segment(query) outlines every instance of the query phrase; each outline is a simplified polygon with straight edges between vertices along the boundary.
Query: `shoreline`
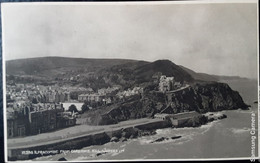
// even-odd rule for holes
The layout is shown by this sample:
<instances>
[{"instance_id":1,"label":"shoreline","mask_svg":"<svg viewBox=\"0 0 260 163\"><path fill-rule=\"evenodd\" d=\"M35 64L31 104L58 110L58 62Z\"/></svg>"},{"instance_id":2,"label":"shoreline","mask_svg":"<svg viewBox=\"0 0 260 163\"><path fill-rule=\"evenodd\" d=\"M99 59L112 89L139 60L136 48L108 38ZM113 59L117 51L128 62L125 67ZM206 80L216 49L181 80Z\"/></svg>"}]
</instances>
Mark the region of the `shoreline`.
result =
<instances>
[{"instance_id":1,"label":"shoreline","mask_svg":"<svg viewBox=\"0 0 260 163\"><path fill-rule=\"evenodd\" d=\"M134 139L139 137L152 135L156 134L155 129L172 128L172 124L168 121L166 121L155 119L147 119L151 121L142 121L145 123L138 124L132 123L134 124L126 126L118 124L112 125L107 129L95 132L85 135L80 135L76 137L73 137L56 141L45 143L40 144L36 146L20 146L20 148L16 146L8 147L9 157L8 155L10 161L21 160L26 160L49 155L61 154L65 150L79 150L85 147L93 145L102 145L111 142L123 142L129 139ZM194 125L194 121L190 121L193 123L186 123L186 126L175 127L177 128L190 127L198 127L206 124L216 120L226 118L225 114L218 112L213 113L209 113L209 115L203 115L198 119L196 119L196 126L191 126ZM169 139L176 139L180 138L178 134L177 136L172 138L164 137L154 141L157 142L163 141ZM207 122L199 120L203 118L201 117L207 118Z\"/></svg>"}]
</instances>

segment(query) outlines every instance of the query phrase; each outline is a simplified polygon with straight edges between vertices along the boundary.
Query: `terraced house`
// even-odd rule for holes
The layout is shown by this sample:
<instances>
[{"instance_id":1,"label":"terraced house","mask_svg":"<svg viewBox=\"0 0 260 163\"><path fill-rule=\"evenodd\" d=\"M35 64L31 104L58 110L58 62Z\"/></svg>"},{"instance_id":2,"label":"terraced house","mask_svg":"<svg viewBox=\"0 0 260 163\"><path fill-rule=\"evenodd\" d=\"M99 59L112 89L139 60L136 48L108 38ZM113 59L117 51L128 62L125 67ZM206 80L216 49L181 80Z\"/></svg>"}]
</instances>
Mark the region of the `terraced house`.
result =
<instances>
[{"instance_id":1,"label":"terraced house","mask_svg":"<svg viewBox=\"0 0 260 163\"><path fill-rule=\"evenodd\" d=\"M44 104L40 103L42 104L33 104L30 106L25 107L8 114L7 120L8 132L8 137L18 137L38 134L51 131L62 128L72 126L76 124L76 119L73 115L69 114L64 114L64 109L61 104L57 104L49 103Z\"/></svg>"}]
</instances>

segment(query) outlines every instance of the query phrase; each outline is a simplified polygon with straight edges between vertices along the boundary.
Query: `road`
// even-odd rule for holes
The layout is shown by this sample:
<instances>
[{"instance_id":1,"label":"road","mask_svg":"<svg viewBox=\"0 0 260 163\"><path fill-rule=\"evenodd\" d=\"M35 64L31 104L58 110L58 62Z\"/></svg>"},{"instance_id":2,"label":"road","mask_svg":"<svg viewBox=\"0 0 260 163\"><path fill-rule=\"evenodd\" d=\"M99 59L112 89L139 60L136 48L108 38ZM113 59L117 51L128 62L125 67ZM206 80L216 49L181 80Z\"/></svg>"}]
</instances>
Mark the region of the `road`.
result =
<instances>
[{"instance_id":1,"label":"road","mask_svg":"<svg viewBox=\"0 0 260 163\"><path fill-rule=\"evenodd\" d=\"M114 130L118 130L122 128L135 127L133 126L140 125L154 122L163 121L159 119L153 119L143 118L141 119L123 121L117 124L111 125L98 126L80 125L67 128L53 132L38 134L40 135L29 136L20 138L16 138L8 139L7 143L8 147L8 149L17 149L33 147L39 146L56 143L64 141L71 140L77 138L96 134L110 131Z\"/></svg>"},{"instance_id":2,"label":"road","mask_svg":"<svg viewBox=\"0 0 260 163\"><path fill-rule=\"evenodd\" d=\"M190 85L185 85L185 86L178 89L176 90L166 92L168 93L174 93L185 89L190 87Z\"/></svg>"}]
</instances>

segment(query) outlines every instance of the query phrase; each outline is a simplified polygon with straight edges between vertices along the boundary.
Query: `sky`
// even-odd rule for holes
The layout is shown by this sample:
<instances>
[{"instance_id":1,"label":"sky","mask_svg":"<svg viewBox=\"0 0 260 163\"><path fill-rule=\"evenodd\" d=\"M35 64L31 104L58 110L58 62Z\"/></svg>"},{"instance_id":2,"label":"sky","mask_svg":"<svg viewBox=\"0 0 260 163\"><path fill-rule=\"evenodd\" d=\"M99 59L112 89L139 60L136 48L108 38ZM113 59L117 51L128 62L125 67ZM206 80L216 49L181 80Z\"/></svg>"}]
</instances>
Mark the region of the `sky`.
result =
<instances>
[{"instance_id":1,"label":"sky","mask_svg":"<svg viewBox=\"0 0 260 163\"><path fill-rule=\"evenodd\" d=\"M55 56L85 58L112 58L133 59L149 61L154 61L160 59L168 59L176 64L184 66L198 72L220 75L237 76L252 78L257 78L257 34L257 3L223 3L175 4L171 2L165 3L109 3L105 4L97 3L65 3L65 5L60 3L46 3L2 4L3 28L3 54L6 60L51 56Z\"/></svg>"}]
</instances>

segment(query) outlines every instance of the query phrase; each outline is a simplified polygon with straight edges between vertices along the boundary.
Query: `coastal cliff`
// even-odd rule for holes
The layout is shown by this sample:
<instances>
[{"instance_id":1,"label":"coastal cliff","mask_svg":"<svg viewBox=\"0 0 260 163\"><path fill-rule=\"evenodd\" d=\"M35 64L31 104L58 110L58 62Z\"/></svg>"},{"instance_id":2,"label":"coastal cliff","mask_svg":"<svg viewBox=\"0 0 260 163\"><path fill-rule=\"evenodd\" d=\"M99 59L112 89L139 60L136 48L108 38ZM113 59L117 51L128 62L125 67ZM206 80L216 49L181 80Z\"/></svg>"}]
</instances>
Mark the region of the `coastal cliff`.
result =
<instances>
[{"instance_id":1,"label":"coastal cliff","mask_svg":"<svg viewBox=\"0 0 260 163\"><path fill-rule=\"evenodd\" d=\"M170 105L168 113L169 112L173 111L171 109L174 111L181 112L185 110L194 111L196 111L200 113L212 112L226 110L244 109L242 110L248 109L248 105L244 103L243 99L242 98L238 92L231 89L228 85L229 84L215 82L213 83L199 83L192 86L182 91L177 92L175 93L169 94L168 99ZM167 109L165 111L167 114Z\"/></svg>"},{"instance_id":2,"label":"coastal cliff","mask_svg":"<svg viewBox=\"0 0 260 163\"><path fill-rule=\"evenodd\" d=\"M231 89L228 84L215 82L205 82L203 83L197 83L190 86L182 90L175 92L168 92L164 93L160 92L152 91L144 93L142 96L136 95L119 104L112 105L106 110L100 111L99 109L99 114L92 114L97 112L95 111L87 117L89 124L94 125L101 125L114 124L125 120L132 119L136 119L146 117L153 117L154 114L159 113L166 113L170 114L174 113L178 113L186 111L196 111L200 113L214 112L223 110L248 109L249 105L245 104L242 98L238 92Z\"/></svg>"}]
</instances>

